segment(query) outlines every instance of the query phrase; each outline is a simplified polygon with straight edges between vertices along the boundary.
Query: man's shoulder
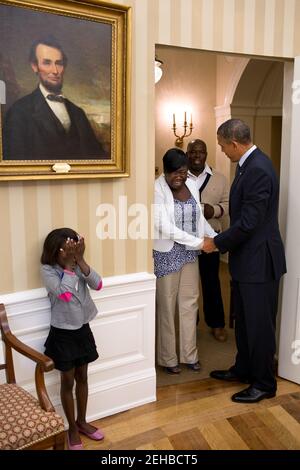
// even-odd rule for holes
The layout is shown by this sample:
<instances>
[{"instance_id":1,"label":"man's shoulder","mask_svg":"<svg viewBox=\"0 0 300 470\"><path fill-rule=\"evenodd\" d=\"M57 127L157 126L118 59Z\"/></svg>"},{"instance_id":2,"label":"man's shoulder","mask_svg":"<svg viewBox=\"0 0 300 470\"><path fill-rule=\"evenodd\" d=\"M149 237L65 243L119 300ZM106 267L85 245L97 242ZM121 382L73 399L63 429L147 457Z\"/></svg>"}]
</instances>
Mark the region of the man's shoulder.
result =
<instances>
[{"instance_id":1,"label":"man's shoulder","mask_svg":"<svg viewBox=\"0 0 300 470\"><path fill-rule=\"evenodd\" d=\"M38 89L35 89L34 91L20 98L12 104L13 105L9 108L9 112L19 111L22 109L26 109L31 107L33 103L37 100L41 99L41 94Z\"/></svg>"},{"instance_id":2,"label":"man's shoulder","mask_svg":"<svg viewBox=\"0 0 300 470\"><path fill-rule=\"evenodd\" d=\"M225 175L216 169L212 167L212 169L211 167L212 173L211 178L216 181L218 181L226 183L227 179Z\"/></svg>"},{"instance_id":3,"label":"man's shoulder","mask_svg":"<svg viewBox=\"0 0 300 470\"><path fill-rule=\"evenodd\" d=\"M258 147L257 146L249 156L246 161L248 160L252 162L252 163L259 164L260 162L270 160L267 154L266 154Z\"/></svg>"},{"instance_id":4,"label":"man's shoulder","mask_svg":"<svg viewBox=\"0 0 300 470\"><path fill-rule=\"evenodd\" d=\"M249 161L249 168L253 167L265 169L266 168L270 168L272 167L272 163L270 158L263 151L258 148L256 148L253 153L252 156L250 154Z\"/></svg>"}]
</instances>

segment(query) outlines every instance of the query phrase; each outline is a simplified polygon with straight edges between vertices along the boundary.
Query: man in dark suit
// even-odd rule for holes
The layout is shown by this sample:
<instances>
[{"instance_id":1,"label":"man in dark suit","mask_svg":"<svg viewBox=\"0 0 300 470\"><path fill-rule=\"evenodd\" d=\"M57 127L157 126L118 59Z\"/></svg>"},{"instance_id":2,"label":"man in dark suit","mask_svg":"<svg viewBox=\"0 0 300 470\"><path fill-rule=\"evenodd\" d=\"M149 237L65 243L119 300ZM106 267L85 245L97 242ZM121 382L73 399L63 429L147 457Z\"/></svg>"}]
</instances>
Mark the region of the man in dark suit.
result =
<instances>
[{"instance_id":1,"label":"man in dark suit","mask_svg":"<svg viewBox=\"0 0 300 470\"><path fill-rule=\"evenodd\" d=\"M8 111L3 125L3 160L47 160L100 159L108 157L101 144L97 139L84 111L62 95L63 78L67 62L67 58L61 47L53 37L38 39L31 48L29 59L32 69L39 78L39 85L37 89L15 102Z\"/></svg>"},{"instance_id":2,"label":"man in dark suit","mask_svg":"<svg viewBox=\"0 0 300 470\"><path fill-rule=\"evenodd\" d=\"M236 333L237 353L235 364L228 370L216 370L211 372L211 377L221 380L250 383L249 387L233 395L232 401L242 403L254 403L266 398L270 398L276 395L276 383L274 365L274 357L276 350L276 341L275 334L279 281L281 277L286 271L284 249L278 226L278 212L279 184L271 160L252 143L249 128L242 120L230 119L221 125L217 132L218 142L222 150L232 162L237 162L237 172L231 187L229 203L230 227L212 239L206 239L203 250L210 253L217 248L222 253L229 252L229 268L232 279L234 312L236 319Z\"/></svg>"}]
</instances>

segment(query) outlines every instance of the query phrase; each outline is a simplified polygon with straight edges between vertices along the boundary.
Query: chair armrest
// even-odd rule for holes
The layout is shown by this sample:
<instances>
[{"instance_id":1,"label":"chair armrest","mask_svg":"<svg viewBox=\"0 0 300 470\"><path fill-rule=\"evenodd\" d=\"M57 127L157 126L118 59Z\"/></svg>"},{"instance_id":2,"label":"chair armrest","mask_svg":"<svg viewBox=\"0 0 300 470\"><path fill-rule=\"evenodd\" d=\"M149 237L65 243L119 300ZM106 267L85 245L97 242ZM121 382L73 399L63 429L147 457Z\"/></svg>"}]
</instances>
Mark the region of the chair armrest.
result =
<instances>
[{"instance_id":1,"label":"chair armrest","mask_svg":"<svg viewBox=\"0 0 300 470\"><path fill-rule=\"evenodd\" d=\"M46 390L44 379L44 373L54 369L54 364L52 359L28 346L19 340L11 331L8 322L4 305L0 303L0 321L2 336L2 340L4 341L7 351L13 349L36 363L35 374L35 383L36 391L40 405L45 411L55 411ZM13 372L13 382L15 381Z\"/></svg>"},{"instance_id":2,"label":"chair armrest","mask_svg":"<svg viewBox=\"0 0 300 470\"><path fill-rule=\"evenodd\" d=\"M10 331L5 333L4 338L3 338L6 343L10 345L13 349L40 365L43 372L47 372L54 369L54 364L52 360L47 356L39 352L28 346L22 342Z\"/></svg>"}]
</instances>

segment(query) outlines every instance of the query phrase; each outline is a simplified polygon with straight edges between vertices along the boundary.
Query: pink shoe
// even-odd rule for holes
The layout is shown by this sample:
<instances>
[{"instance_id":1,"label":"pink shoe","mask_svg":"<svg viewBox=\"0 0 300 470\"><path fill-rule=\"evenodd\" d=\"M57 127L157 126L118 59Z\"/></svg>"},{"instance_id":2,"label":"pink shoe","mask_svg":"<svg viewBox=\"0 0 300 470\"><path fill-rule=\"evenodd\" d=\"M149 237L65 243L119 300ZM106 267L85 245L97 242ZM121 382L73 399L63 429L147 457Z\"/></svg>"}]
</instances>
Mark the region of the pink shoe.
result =
<instances>
[{"instance_id":1,"label":"pink shoe","mask_svg":"<svg viewBox=\"0 0 300 470\"><path fill-rule=\"evenodd\" d=\"M67 431L67 439L68 449L71 450L83 450L83 445L82 443L78 444L71 444L70 441L69 434Z\"/></svg>"},{"instance_id":2,"label":"pink shoe","mask_svg":"<svg viewBox=\"0 0 300 470\"><path fill-rule=\"evenodd\" d=\"M90 433L86 431L77 424L78 431L83 434L87 436L89 438L93 440L99 441L103 439L104 437L104 435L100 429L98 429L95 431L91 433Z\"/></svg>"}]
</instances>

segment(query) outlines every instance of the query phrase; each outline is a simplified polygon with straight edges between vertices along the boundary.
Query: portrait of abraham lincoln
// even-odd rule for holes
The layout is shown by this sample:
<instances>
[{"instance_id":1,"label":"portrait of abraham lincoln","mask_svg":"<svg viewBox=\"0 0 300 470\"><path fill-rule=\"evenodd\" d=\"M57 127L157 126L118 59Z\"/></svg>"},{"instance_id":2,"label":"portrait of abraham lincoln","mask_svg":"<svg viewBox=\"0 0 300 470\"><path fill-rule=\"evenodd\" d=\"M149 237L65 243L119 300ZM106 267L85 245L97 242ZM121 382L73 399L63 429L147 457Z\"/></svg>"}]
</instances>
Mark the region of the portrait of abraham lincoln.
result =
<instances>
[{"instance_id":1,"label":"portrait of abraham lincoln","mask_svg":"<svg viewBox=\"0 0 300 470\"><path fill-rule=\"evenodd\" d=\"M0 79L5 85L5 101L1 105L1 131L2 141L1 160L2 164L40 163L62 161L73 163L85 161L103 163L113 161L111 132L112 98L112 25L107 22L94 21L90 19L27 8L1 2L0 7Z\"/></svg>"}]
</instances>

